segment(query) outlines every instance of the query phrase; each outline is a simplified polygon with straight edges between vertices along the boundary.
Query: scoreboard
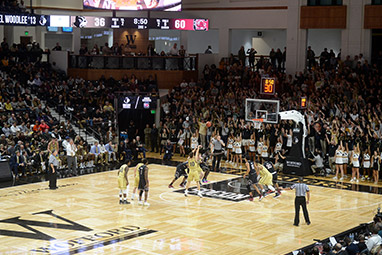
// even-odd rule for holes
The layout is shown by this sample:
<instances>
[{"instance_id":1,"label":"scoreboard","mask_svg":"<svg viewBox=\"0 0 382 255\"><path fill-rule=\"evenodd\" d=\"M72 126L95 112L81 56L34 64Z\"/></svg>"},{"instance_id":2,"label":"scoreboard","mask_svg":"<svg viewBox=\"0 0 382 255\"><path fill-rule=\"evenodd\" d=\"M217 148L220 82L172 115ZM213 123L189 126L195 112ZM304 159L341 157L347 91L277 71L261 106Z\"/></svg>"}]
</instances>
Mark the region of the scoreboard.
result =
<instances>
[{"instance_id":1,"label":"scoreboard","mask_svg":"<svg viewBox=\"0 0 382 255\"><path fill-rule=\"evenodd\" d=\"M127 18L117 17L102 17L80 16L71 16L71 25L75 27L84 28L111 28L115 29L122 28L145 29L177 30L207 31L208 29L209 21L206 19L181 19L159 18L153 18L131 17Z\"/></svg>"},{"instance_id":2,"label":"scoreboard","mask_svg":"<svg viewBox=\"0 0 382 255\"><path fill-rule=\"evenodd\" d=\"M116 29L120 28L143 29L177 30L204 31L208 31L209 25L209 20L201 18L199 19L187 19L165 18L126 17L105 17L83 16L53 15L39 15L26 13L24 14L0 13L0 25L23 26L40 26L63 27L94 28L109 28Z\"/></svg>"}]
</instances>

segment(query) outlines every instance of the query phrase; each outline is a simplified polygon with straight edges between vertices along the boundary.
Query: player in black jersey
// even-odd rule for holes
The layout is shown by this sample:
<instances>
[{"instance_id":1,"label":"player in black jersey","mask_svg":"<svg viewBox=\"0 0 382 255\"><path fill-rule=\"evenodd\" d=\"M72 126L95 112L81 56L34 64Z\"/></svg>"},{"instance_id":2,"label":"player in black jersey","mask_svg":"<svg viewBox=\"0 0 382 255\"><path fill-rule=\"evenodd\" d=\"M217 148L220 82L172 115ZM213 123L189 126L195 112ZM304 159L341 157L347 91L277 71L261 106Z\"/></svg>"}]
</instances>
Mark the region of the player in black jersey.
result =
<instances>
[{"instance_id":1,"label":"player in black jersey","mask_svg":"<svg viewBox=\"0 0 382 255\"><path fill-rule=\"evenodd\" d=\"M209 157L209 155L208 150L204 153L202 154L200 166L204 173L204 175L202 179L202 183L208 183L208 181L207 179L210 172L210 169L207 162Z\"/></svg>"},{"instance_id":2,"label":"player in black jersey","mask_svg":"<svg viewBox=\"0 0 382 255\"><path fill-rule=\"evenodd\" d=\"M188 175L188 161L181 163L177 165L174 179L172 181L168 186L168 188L174 188L173 185L173 184L176 180L182 176L184 176L184 177L180 185L180 187L185 187L187 181Z\"/></svg>"},{"instance_id":3,"label":"player in black jersey","mask_svg":"<svg viewBox=\"0 0 382 255\"><path fill-rule=\"evenodd\" d=\"M258 174L254 165L254 161L250 161L250 156L246 156L245 158L244 156L245 163L247 170L243 177L246 178L248 175L248 178L247 189L250 195L249 201L253 201L253 194L251 190L251 185L257 191L260 196L259 199L261 201L264 196L264 194L260 192L260 191L257 186L258 182Z\"/></svg>"},{"instance_id":4,"label":"player in black jersey","mask_svg":"<svg viewBox=\"0 0 382 255\"><path fill-rule=\"evenodd\" d=\"M147 201L149 189L148 170L149 170L147 166L148 162L147 159L143 159L142 161L143 165L142 165L138 168L139 176L139 183L138 187L139 193L139 199L138 204L141 205L149 206L150 205ZM145 197L144 202L142 202L142 198L143 192L145 193Z\"/></svg>"},{"instance_id":5,"label":"player in black jersey","mask_svg":"<svg viewBox=\"0 0 382 255\"><path fill-rule=\"evenodd\" d=\"M277 177L277 172L274 167L272 162L267 159L264 160L266 160L263 164L266 169L272 174L272 181L274 185L275 188L276 186L276 193L274 197L279 197L281 194L280 189L277 182L278 175Z\"/></svg>"}]
</instances>

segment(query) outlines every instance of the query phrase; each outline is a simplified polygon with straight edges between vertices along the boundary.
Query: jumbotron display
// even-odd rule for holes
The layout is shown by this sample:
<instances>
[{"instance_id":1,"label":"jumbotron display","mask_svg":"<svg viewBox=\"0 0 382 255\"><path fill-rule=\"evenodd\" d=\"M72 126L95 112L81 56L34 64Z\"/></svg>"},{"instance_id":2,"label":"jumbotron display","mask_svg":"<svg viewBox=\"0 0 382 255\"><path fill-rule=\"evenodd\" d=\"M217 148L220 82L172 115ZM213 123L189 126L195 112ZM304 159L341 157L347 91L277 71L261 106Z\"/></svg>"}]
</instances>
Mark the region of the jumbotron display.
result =
<instances>
[{"instance_id":1,"label":"jumbotron display","mask_svg":"<svg viewBox=\"0 0 382 255\"><path fill-rule=\"evenodd\" d=\"M208 31L209 23L208 19L180 19L158 18L144 18L138 17L132 18L110 17L102 17L80 16L71 16L71 25L75 27L84 28L115 28L113 29L122 28L145 29L177 30L207 31Z\"/></svg>"},{"instance_id":2,"label":"jumbotron display","mask_svg":"<svg viewBox=\"0 0 382 255\"><path fill-rule=\"evenodd\" d=\"M83 4L84 8L102 9L117 10L131 10L135 11L140 10L144 10L167 11L181 11L181 6L182 0L83 0Z\"/></svg>"}]
</instances>

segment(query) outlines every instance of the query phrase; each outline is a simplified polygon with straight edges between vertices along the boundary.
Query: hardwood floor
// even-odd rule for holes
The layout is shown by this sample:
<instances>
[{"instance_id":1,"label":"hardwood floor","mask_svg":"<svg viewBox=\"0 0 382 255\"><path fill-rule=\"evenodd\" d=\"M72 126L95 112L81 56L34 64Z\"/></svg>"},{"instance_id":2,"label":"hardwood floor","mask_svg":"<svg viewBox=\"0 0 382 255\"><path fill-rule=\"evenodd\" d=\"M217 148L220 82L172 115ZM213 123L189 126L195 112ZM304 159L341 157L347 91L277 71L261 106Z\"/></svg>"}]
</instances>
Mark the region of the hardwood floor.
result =
<instances>
[{"instance_id":1,"label":"hardwood floor","mask_svg":"<svg viewBox=\"0 0 382 255\"><path fill-rule=\"evenodd\" d=\"M161 165L149 164L150 193L149 198L150 206L140 206L135 199L130 205L118 205L117 171L111 171L58 180L59 190L47 190L48 183L44 182L0 189L0 254L152 254L283 254L313 243L313 239L323 239L363 223L371 221L382 201L381 196L376 194L314 186L310 186L311 192L311 202L308 207L312 224L307 226L300 215L300 227L293 227L294 207L294 191L284 191L281 197L275 198L268 196L261 201L242 200L238 202L209 197L200 198L192 194L188 197L167 187L173 177L175 168ZM210 181L221 184L222 188L228 183L227 192L236 193L240 188L237 175L210 173ZM130 188L129 201L133 183L133 173L132 168L129 173ZM179 188L180 179L174 185ZM207 184L206 188L214 187Z\"/></svg>"}]
</instances>

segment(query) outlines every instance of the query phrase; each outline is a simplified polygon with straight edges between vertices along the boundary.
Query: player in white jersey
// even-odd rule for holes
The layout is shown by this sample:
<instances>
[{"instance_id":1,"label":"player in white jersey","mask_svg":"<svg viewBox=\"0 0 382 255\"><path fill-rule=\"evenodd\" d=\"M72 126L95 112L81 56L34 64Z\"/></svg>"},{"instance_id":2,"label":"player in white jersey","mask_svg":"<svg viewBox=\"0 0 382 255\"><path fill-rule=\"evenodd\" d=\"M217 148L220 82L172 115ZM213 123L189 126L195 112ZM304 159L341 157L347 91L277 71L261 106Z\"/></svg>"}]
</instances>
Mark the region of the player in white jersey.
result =
<instances>
[{"instance_id":1,"label":"player in white jersey","mask_svg":"<svg viewBox=\"0 0 382 255\"><path fill-rule=\"evenodd\" d=\"M362 181L370 179L371 159L371 155L369 147L363 154L362 160L363 174L361 179Z\"/></svg>"},{"instance_id":2,"label":"player in white jersey","mask_svg":"<svg viewBox=\"0 0 382 255\"><path fill-rule=\"evenodd\" d=\"M352 170L352 177L350 181L353 182L359 182L359 170L360 164L359 160L360 154L359 144L355 145L357 146L354 146L351 156Z\"/></svg>"},{"instance_id":3,"label":"player in white jersey","mask_svg":"<svg viewBox=\"0 0 382 255\"><path fill-rule=\"evenodd\" d=\"M341 142L337 149L335 153L336 173L335 177L332 179L336 180L338 179L338 175L340 171L341 173L341 177L340 179L342 182L344 174L343 167L343 149L342 142Z\"/></svg>"}]
</instances>

